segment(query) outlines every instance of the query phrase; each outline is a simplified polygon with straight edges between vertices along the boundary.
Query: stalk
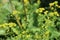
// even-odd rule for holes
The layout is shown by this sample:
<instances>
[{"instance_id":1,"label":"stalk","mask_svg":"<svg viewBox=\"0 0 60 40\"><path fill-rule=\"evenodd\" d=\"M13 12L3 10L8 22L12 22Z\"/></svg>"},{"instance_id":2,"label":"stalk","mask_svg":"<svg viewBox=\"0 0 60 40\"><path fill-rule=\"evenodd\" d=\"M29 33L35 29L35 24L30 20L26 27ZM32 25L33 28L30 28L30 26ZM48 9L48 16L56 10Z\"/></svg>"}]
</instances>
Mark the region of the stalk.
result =
<instances>
[{"instance_id":1,"label":"stalk","mask_svg":"<svg viewBox=\"0 0 60 40\"><path fill-rule=\"evenodd\" d=\"M22 26L16 15L14 15L16 19L16 21L20 28L22 29ZM9 0L10 6L12 10L12 13L15 9L16 10L11 1L12 0Z\"/></svg>"}]
</instances>

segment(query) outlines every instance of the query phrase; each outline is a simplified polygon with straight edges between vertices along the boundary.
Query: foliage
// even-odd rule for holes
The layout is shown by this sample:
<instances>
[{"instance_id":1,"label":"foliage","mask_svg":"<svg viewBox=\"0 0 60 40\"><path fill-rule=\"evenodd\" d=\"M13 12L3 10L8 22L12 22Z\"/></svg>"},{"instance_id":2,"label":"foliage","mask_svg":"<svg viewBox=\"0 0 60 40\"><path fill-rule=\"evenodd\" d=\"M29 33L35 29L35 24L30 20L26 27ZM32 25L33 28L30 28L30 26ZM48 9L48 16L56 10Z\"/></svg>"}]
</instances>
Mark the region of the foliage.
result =
<instances>
[{"instance_id":1,"label":"foliage","mask_svg":"<svg viewBox=\"0 0 60 40\"><path fill-rule=\"evenodd\" d=\"M38 2L34 2L34 0L30 1L32 0L21 0L20 2L15 0L8 0L10 1L4 4L1 2L0 5L0 40L60 40L59 36L60 38L60 15L58 11L56 10L60 8L59 4L58 6L58 1L54 1L53 3L49 3L49 6L45 8L41 7L40 6L41 1L39 0L36 1Z\"/></svg>"}]
</instances>

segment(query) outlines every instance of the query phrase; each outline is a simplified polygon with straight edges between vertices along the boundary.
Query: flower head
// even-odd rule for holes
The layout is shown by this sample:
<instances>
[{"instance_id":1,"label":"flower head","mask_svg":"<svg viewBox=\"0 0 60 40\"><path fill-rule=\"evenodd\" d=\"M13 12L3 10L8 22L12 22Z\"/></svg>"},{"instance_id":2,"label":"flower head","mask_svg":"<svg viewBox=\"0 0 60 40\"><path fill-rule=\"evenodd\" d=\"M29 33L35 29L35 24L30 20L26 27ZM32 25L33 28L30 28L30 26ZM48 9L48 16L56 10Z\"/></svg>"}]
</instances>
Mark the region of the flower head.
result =
<instances>
[{"instance_id":1,"label":"flower head","mask_svg":"<svg viewBox=\"0 0 60 40\"><path fill-rule=\"evenodd\" d=\"M14 10L13 13L13 15L19 14L20 12L16 10Z\"/></svg>"},{"instance_id":2,"label":"flower head","mask_svg":"<svg viewBox=\"0 0 60 40\"><path fill-rule=\"evenodd\" d=\"M48 12L49 11L45 11L44 14L47 14Z\"/></svg>"},{"instance_id":3,"label":"flower head","mask_svg":"<svg viewBox=\"0 0 60 40\"><path fill-rule=\"evenodd\" d=\"M54 4L58 4L58 1L55 1Z\"/></svg>"},{"instance_id":4,"label":"flower head","mask_svg":"<svg viewBox=\"0 0 60 40\"><path fill-rule=\"evenodd\" d=\"M25 36L28 38L30 37L30 34Z\"/></svg>"},{"instance_id":5,"label":"flower head","mask_svg":"<svg viewBox=\"0 0 60 40\"><path fill-rule=\"evenodd\" d=\"M49 3L49 5L50 7L54 6L54 3Z\"/></svg>"},{"instance_id":6,"label":"flower head","mask_svg":"<svg viewBox=\"0 0 60 40\"><path fill-rule=\"evenodd\" d=\"M16 25L16 24L11 22L10 24L9 22L9 27L17 26Z\"/></svg>"},{"instance_id":7,"label":"flower head","mask_svg":"<svg viewBox=\"0 0 60 40\"><path fill-rule=\"evenodd\" d=\"M24 0L25 5L26 5L30 2L28 0Z\"/></svg>"},{"instance_id":8,"label":"flower head","mask_svg":"<svg viewBox=\"0 0 60 40\"><path fill-rule=\"evenodd\" d=\"M50 16L54 16L54 12L50 12L49 14Z\"/></svg>"}]
</instances>

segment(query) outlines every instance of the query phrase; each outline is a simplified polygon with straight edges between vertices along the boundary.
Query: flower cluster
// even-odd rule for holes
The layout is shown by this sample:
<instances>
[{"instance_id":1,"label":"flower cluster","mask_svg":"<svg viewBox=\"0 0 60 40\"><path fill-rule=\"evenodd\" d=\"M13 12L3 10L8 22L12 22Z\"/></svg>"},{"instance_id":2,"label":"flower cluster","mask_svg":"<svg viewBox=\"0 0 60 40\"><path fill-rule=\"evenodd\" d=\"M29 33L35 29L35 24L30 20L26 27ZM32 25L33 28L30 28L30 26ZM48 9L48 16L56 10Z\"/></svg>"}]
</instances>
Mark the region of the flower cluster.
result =
<instances>
[{"instance_id":1,"label":"flower cluster","mask_svg":"<svg viewBox=\"0 0 60 40\"><path fill-rule=\"evenodd\" d=\"M0 27L12 27L16 26L16 24L11 22L12 23L8 23L0 24Z\"/></svg>"},{"instance_id":2,"label":"flower cluster","mask_svg":"<svg viewBox=\"0 0 60 40\"><path fill-rule=\"evenodd\" d=\"M44 11L46 9L44 8L40 8L36 10L36 13L40 12L40 13Z\"/></svg>"},{"instance_id":3,"label":"flower cluster","mask_svg":"<svg viewBox=\"0 0 60 40\"><path fill-rule=\"evenodd\" d=\"M24 4L27 5L29 2L29 0L24 0Z\"/></svg>"},{"instance_id":4,"label":"flower cluster","mask_svg":"<svg viewBox=\"0 0 60 40\"><path fill-rule=\"evenodd\" d=\"M54 1L53 3L49 3L50 8L51 7L55 6L59 8L60 8L60 5L58 5L58 1Z\"/></svg>"},{"instance_id":5,"label":"flower cluster","mask_svg":"<svg viewBox=\"0 0 60 40\"><path fill-rule=\"evenodd\" d=\"M54 4L57 5L58 3L58 1L54 1L56 2L50 3L49 4L50 7L54 6Z\"/></svg>"},{"instance_id":6,"label":"flower cluster","mask_svg":"<svg viewBox=\"0 0 60 40\"><path fill-rule=\"evenodd\" d=\"M50 16L55 16L53 15L57 16L60 16L58 13L59 12L54 11L56 12L50 12Z\"/></svg>"},{"instance_id":7,"label":"flower cluster","mask_svg":"<svg viewBox=\"0 0 60 40\"><path fill-rule=\"evenodd\" d=\"M16 10L14 10L12 14L15 15L19 14L20 12Z\"/></svg>"}]
</instances>

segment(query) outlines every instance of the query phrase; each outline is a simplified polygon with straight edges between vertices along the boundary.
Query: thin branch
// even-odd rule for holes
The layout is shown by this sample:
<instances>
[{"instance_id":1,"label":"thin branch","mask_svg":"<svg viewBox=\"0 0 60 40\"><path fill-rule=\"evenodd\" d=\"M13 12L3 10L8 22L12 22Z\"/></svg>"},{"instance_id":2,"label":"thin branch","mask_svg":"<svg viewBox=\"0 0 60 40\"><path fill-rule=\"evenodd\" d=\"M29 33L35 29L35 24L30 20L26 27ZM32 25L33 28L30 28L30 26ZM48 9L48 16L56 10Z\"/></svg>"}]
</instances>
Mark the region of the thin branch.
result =
<instances>
[{"instance_id":1,"label":"thin branch","mask_svg":"<svg viewBox=\"0 0 60 40\"><path fill-rule=\"evenodd\" d=\"M27 17L25 8L24 1L25 0L22 0L23 6L24 13L25 15L25 19L26 17L25 21L27 21Z\"/></svg>"},{"instance_id":2,"label":"thin branch","mask_svg":"<svg viewBox=\"0 0 60 40\"><path fill-rule=\"evenodd\" d=\"M20 22L17 17L17 16L14 15L16 19L16 21L20 28L22 29L22 26ZM9 0L10 5L13 13L14 9L15 11L15 8L12 3L11 0Z\"/></svg>"}]
</instances>

